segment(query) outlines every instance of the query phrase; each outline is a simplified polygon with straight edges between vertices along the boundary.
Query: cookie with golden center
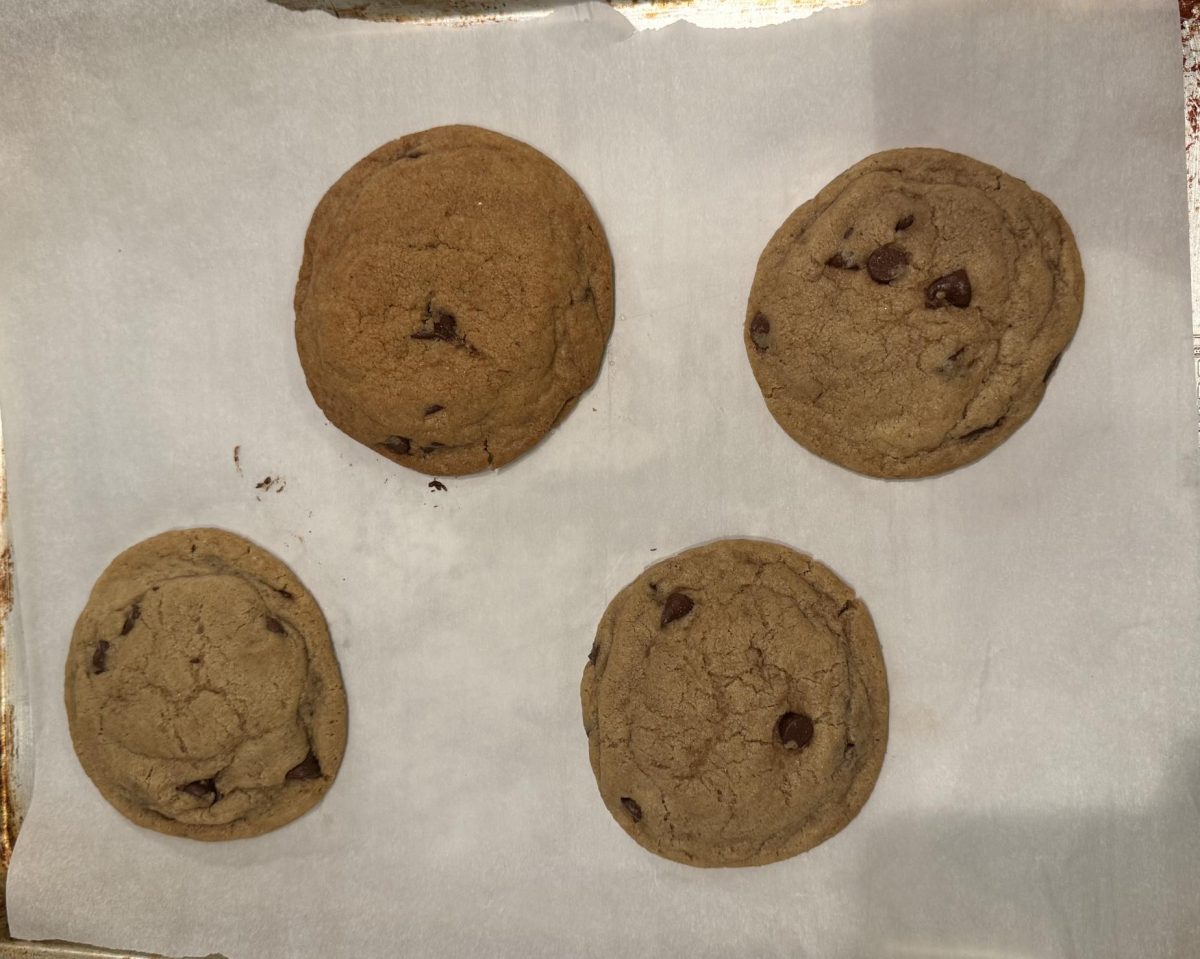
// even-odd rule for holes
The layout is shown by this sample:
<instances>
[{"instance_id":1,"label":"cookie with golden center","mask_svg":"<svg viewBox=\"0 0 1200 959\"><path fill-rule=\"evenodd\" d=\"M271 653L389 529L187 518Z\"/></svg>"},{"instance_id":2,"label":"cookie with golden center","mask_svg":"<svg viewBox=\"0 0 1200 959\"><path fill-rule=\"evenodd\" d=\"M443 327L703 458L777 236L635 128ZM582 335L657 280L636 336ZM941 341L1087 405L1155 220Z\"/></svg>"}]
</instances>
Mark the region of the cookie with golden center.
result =
<instances>
[{"instance_id":1,"label":"cookie with golden center","mask_svg":"<svg viewBox=\"0 0 1200 959\"><path fill-rule=\"evenodd\" d=\"M772 416L797 442L830 461L868 475L893 478L927 477L971 463L998 447L1031 416L1077 326L1084 296L1084 276L1072 232L1055 205L1023 182L965 155L914 147L876 154L851 167L786 219L760 257L745 317L744 340L753 370Z\"/></svg>"},{"instance_id":2,"label":"cookie with golden center","mask_svg":"<svg viewBox=\"0 0 1200 959\"><path fill-rule=\"evenodd\" d=\"M288 823L314 806L333 783L343 757L347 734L347 705L340 673L324 617L312 596L280 560L239 536L215 528L165 532L133 546L116 557L100 576L75 626L66 667L65 697L72 741L83 768L106 799L132 822L162 833L202 840L222 840L255 836Z\"/></svg>"},{"instance_id":3,"label":"cookie with golden center","mask_svg":"<svg viewBox=\"0 0 1200 959\"><path fill-rule=\"evenodd\" d=\"M604 804L623 829L646 849L669 859L695 866L745 866L775 862L808 850L845 828L868 799L881 769L888 734L888 689L883 659L872 619L864 603L830 570L812 558L771 542L723 540L684 551L651 567L614 597L601 620L582 678L581 697L591 763Z\"/></svg>"},{"instance_id":4,"label":"cookie with golden center","mask_svg":"<svg viewBox=\"0 0 1200 959\"><path fill-rule=\"evenodd\" d=\"M311 394L331 422L352 437L398 463L428 474L465 474L505 465L533 446L568 413L597 376L613 320L613 261L601 226L581 189L559 166L527 144L472 126L447 126L409 135L384 145L357 163L330 188L315 210L308 232L294 301L296 343Z\"/></svg>"}]
</instances>

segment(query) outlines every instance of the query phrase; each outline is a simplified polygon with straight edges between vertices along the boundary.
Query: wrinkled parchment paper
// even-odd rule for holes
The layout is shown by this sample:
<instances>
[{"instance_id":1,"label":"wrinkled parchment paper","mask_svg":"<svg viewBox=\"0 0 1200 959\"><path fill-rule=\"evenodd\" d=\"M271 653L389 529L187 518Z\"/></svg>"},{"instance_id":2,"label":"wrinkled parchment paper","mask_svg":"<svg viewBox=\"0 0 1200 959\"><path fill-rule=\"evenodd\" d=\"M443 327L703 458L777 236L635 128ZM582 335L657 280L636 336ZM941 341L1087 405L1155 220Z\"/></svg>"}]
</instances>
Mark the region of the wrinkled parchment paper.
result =
<instances>
[{"instance_id":1,"label":"wrinkled parchment paper","mask_svg":"<svg viewBox=\"0 0 1200 959\"><path fill-rule=\"evenodd\" d=\"M8 899L13 933L191 954L219 950L230 956L756 956L1153 957L1189 955L1200 937L1196 891L1200 844L1200 589L1181 97L1174 3L887 0L762 30L705 31L683 25L640 36L604 8L571 8L542 21L459 28L380 26L291 13L261 2L80 2L12 5L0 12L1 381L21 621L32 664L36 757L33 803L14 858ZM307 221L321 193L357 158L398 134L448 122L480 123L536 144L576 177L597 207L615 254L618 318L599 382L554 436L512 467L435 490L329 427L306 391L293 344L291 298ZM940 145L995 163L1053 197L1076 230L1088 277L1084 319L1038 413L984 462L933 480L888 483L852 475L796 447L766 413L742 349L741 318L758 254L784 216L845 167L880 147ZM576 688L596 624L610 596L656 558L725 534L770 537L816 554L861 592L876 617L892 685L892 741L875 796L848 830L809 854L771 867L706 872L658 860L627 839L602 807L588 764ZM160 836L126 823L88 782L71 751L60 691L69 632L95 578L115 552L163 528L215 524L249 536L289 561L326 610L352 709L349 752L336 785L314 813L262 839L210 845Z\"/></svg>"}]
</instances>

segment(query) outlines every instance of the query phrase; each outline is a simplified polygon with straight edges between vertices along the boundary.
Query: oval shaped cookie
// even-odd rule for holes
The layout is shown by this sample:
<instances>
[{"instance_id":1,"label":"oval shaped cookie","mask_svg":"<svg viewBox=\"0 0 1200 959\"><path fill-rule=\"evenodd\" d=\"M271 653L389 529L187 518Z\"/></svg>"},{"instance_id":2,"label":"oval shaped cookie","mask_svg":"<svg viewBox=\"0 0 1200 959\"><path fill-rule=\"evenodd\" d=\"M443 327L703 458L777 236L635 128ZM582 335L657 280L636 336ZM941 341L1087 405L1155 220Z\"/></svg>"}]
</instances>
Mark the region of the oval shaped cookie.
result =
<instances>
[{"instance_id":1,"label":"oval shaped cookie","mask_svg":"<svg viewBox=\"0 0 1200 959\"><path fill-rule=\"evenodd\" d=\"M899 149L870 156L842 174L785 220L761 255L749 300L744 331L746 351L770 412L792 438L816 454L852 470L877 477L912 478L933 475L973 462L1001 444L1032 414L1080 319L1084 289L1083 267L1070 229L1053 203L1021 181L966 156L933 149Z\"/></svg>"},{"instance_id":2,"label":"oval shaped cookie","mask_svg":"<svg viewBox=\"0 0 1200 959\"><path fill-rule=\"evenodd\" d=\"M604 803L622 828L650 852L694 866L741 866L771 863L804 852L837 833L858 813L872 791L885 755L888 727L888 690L881 650L868 609L836 575L814 559L772 542L724 540L688 550L651 567L613 598L602 619L582 678L581 697L591 763Z\"/></svg>"},{"instance_id":3,"label":"oval shaped cookie","mask_svg":"<svg viewBox=\"0 0 1200 959\"><path fill-rule=\"evenodd\" d=\"M583 192L561 168L532 147L493 132L470 126L447 126L412 134L380 147L346 172L320 200L309 227L295 297L296 341L310 391L330 421L348 435L398 463L428 474L466 474L506 464L530 448L566 415L596 378L613 320L612 260L603 231Z\"/></svg>"},{"instance_id":4,"label":"oval shaped cookie","mask_svg":"<svg viewBox=\"0 0 1200 959\"><path fill-rule=\"evenodd\" d=\"M341 677L324 617L312 596L280 560L239 536L213 528L163 532L117 555L97 581L75 627L66 666L65 698L72 740L82 766L105 798L131 821L159 832L201 840L234 839L258 835L290 822L315 805L332 784L341 763L347 737L347 707Z\"/></svg>"}]
</instances>

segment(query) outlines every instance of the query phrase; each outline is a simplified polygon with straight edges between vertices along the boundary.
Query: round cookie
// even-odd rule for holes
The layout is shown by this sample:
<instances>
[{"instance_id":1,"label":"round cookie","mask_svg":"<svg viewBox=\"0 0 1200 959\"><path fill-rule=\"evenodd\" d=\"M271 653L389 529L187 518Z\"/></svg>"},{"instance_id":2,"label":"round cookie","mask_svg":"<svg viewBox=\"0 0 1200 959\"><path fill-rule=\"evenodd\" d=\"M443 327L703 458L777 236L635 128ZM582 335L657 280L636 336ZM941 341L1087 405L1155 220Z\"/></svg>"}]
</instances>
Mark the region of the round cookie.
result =
<instances>
[{"instance_id":1,"label":"round cookie","mask_svg":"<svg viewBox=\"0 0 1200 959\"><path fill-rule=\"evenodd\" d=\"M793 213L776 232L760 258L747 309L744 338L753 371L772 415L795 441L828 460L869 476L911 478L938 474L980 459L1010 436L1031 416L1080 319L1084 289L1083 267L1070 229L1053 203L1013 177L966 156L934 149L899 149L876 154L850 168Z\"/></svg>"},{"instance_id":2,"label":"round cookie","mask_svg":"<svg viewBox=\"0 0 1200 959\"><path fill-rule=\"evenodd\" d=\"M341 677L324 617L312 596L281 561L239 536L213 528L163 532L117 555L99 578L75 626L66 666L65 698L72 740L82 766L105 798L131 821L159 832L201 840L226 840L259 835L292 821L316 804L332 784L341 763L347 736L347 707Z\"/></svg>"},{"instance_id":3,"label":"round cookie","mask_svg":"<svg viewBox=\"0 0 1200 959\"><path fill-rule=\"evenodd\" d=\"M858 813L873 789L885 754L888 726L888 689L882 655L870 613L845 583L819 562L780 545L751 540L722 540L686 551L652 566L614 597L603 617L583 675L581 697L591 763L604 802L615 819L639 844L663 857L694 866L744 866L775 862L805 851L836 834Z\"/></svg>"},{"instance_id":4,"label":"round cookie","mask_svg":"<svg viewBox=\"0 0 1200 959\"><path fill-rule=\"evenodd\" d=\"M612 260L602 228L580 188L560 167L529 145L474 126L447 126L409 135L381 146L347 171L320 200L308 229L294 303L298 351L310 391L330 421L348 435L398 463L428 474L467 474L507 464L534 445L569 412L597 375L613 321Z\"/></svg>"}]
</instances>

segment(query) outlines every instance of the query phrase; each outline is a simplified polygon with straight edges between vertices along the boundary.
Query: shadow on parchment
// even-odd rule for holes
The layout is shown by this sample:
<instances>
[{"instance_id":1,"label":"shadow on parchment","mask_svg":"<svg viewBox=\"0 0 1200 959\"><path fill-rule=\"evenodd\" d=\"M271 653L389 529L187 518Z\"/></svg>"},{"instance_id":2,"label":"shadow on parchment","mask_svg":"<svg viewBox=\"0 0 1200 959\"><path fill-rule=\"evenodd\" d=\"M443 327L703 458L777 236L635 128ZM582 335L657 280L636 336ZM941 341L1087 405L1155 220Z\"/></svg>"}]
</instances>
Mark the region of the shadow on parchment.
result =
<instances>
[{"instance_id":1,"label":"shadow on parchment","mask_svg":"<svg viewBox=\"0 0 1200 959\"><path fill-rule=\"evenodd\" d=\"M1100 808L1078 813L1065 811L1044 817L954 813L883 824L861 880L867 904L862 956L974 959L1189 959L1200 954L1200 740L1181 740L1172 751L1164 779L1152 801L1136 811Z\"/></svg>"}]
</instances>

